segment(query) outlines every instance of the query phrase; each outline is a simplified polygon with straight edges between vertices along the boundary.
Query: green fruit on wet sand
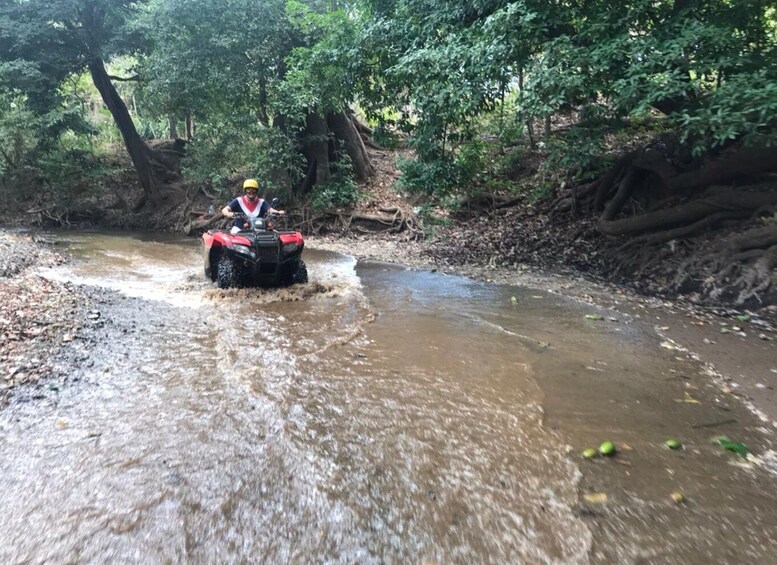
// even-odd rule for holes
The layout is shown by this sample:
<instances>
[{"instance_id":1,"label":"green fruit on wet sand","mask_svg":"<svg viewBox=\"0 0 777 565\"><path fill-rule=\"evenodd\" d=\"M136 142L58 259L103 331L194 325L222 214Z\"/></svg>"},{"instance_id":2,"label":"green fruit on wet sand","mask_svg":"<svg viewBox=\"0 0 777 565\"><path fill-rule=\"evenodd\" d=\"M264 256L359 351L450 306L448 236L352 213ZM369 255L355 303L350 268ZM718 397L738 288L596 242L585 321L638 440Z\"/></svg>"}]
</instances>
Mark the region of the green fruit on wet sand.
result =
<instances>
[{"instance_id":1,"label":"green fruit on wet sand","mask_svg":"<svg viewBox=\"0 0 777 565\"><path fill-rule=\"evenodd\" d=\"M675 439L668 439L665 443L666 446L670 449L680 449L682 446L681 442Z\"/></svg>"},{"instance_id":2,"label":"green fruit on wet sand","mask_svg":"<svg viewBox=\"0 0 777 565\"><path fill-rule=\"evenodd\" d=\"M582 456L587 459L591 459L597 456L598 452L594 449L592 448L588 448L583 451Z\"/></svg>"},{"instance_id":3,"label":"green fruit on wet sand","mask_svg":"<svg viewBox=\"0 0 777 565\"><path fill-rule=\"evenodd\" d=\"M614 443L610 441L606 441L600 445L599 449L599 453L605 456L610 456L615 454L616 450Z\"/></svg>"},{"instance_id":4,"label":"green fruit on wet sand","mask_svg":"<svg viewBox=\"0 0 777 565\"><path fill-rule=\"evenodd\" d=\"M680 491L676 491L671 494L672 499L678 504L681 504L685 502L685 498L683 494Z\"/></svg>"}]
</instances>

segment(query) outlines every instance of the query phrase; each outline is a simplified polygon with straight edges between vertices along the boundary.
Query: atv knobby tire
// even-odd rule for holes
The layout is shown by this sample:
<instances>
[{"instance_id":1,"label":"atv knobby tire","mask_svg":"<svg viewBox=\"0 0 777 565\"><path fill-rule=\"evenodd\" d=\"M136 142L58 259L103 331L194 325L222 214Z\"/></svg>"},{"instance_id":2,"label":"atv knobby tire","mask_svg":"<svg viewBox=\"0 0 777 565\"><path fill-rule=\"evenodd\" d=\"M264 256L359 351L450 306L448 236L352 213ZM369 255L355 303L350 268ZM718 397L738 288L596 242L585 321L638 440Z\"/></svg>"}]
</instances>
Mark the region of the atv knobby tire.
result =
<instances>
[{"instance_id":1,"label":"atv knobby tire","mask_svg":"<svg viewBox=\"0 0 777 565\"><path fill-rule=\"evenodd\" d=\"M306 284L308 281L308 275L306 266L303 260L299 260L297 269L295 271L292 277L292 284Z\"/></svg>"},{"instance_id":2,"label":"atv knobby tire","mask_svg":"<svg viewBox=\"0 0 777 565\"><path fill-rule=\"evenodd\" d=\"M304 261L300 260L295 264L289 265L287 269L283 274L281 282L282 285L286 286L294 284L304 284L308 282L308 275L306 266Z\"/></svg>"},{"instance_id":3,"label":"atv knobby tire","mask_svg":"<svg viewBox=\"0 0 777 565\"><path fill-rule=\"evenodd\" d=\"M241 286L241 279L238 267L230 257L221 257L217 265L217 281L218 287L222 289L235 288Z\"/></svg>"}]
</instances>

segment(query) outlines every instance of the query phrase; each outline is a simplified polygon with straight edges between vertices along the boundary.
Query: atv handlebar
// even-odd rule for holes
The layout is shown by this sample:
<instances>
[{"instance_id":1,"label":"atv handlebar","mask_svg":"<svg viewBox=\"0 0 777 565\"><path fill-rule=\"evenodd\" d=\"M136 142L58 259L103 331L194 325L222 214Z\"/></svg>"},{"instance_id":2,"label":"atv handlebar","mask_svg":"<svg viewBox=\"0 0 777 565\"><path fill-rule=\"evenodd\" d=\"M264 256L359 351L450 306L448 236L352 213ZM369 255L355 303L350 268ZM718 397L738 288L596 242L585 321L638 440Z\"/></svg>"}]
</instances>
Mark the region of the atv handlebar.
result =
<instances>
[{"instance_id":1,"label":"atv handlebar","mask_svg":"<svg viewBox=\"0 0 777 565\"><path fill-rule=\"evenodd\" d=\"M279 214L276 212L271 212L262 218L248 218L245 213L241 211L242 212L233 212L232 218L247 220L248 225L248 229L256 229L256 220L272 221L276 221L280 218L284 218L284 226L287 226L288 222L288 216L285 214ZM269 229L274 229L266 224L265 224L264 228Z\"/></svg>"}]
</instances>

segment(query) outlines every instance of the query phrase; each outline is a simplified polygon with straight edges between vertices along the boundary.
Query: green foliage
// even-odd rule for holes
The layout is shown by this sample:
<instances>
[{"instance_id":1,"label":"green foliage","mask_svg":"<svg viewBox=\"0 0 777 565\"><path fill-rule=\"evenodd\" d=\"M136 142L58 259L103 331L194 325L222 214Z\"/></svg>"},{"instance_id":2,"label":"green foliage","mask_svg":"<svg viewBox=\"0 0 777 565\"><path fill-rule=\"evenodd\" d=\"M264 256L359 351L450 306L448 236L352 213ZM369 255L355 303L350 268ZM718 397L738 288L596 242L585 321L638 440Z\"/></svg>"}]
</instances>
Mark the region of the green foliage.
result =
<instances>
[{"instance_id":1,"label":"green foliage","mask_svg":"<svg viewBox=\"0 0 777 565\"><path fill-rule=\"evenodd\" d=\"M552 138L548 140L545 149L548 154L541 167L541 173L555 173L569 171L573 174L594 176L602 172L607 168L609 161L604 158L606 151L603 135L602 128L577 126L570 128L566 135Z\"/></svg>"},{"instance_id":2,"label":"green foliage","mask_svg":"<svg viewBox=\"0 0 777 565\"><path fill-rule=\"evenodd\" d=\"M399 138L393 130L388 127L386 121L380 121L373 129L372 134L372 138L379 146L391 149L396 149L400 147L401 143Z\"/></svg>"},{"instance_id":3,"label":"green foliage","mask_svg":"<svg viewBox=\"0 0 777 565\"><path fill-rule=\"evenodd\" d=\"M698 153L735 139L758 144L774 143L777 123L777 27L774 8L763 2L710 0L692 2L627 0L619 3L585 2L549 3L531 0L485 1L474 0L442 4L419 0L375 1L364 31L366 51L378 70L363 86L364 106L376 116L390 108L400 112L399 126L411 133L419 152L419 163L403 165L405 185L433 193L437 174L450 174L452 162L468 170L478 166L468 146L481 126L507 144L517 143L524 135L523 123L556 115L566 115L582 109L581 123L556 138L544 140L550 157L545 170L567 169L594 172L601 170L604 142L622 130L625 121L640 120L661 111L666 117L665 126L676 130ZM449 176L441 182L452 184Z\"/></svg>"},{"instance_id":4,"label":"green foliage","mask_svg":"<svg viewBox=\"0 0 777 565\"><path fill-rule=\"evenodd\" d=\"M46 111L59 104L61 96L59 88L68 76L78 73L94 59L107 60L128 50L139 51L145 46L142 36L130 28L128 23L143 2L114 0L37 0L33 2L5 2L0 5L0 58L0 86L11 87L26 94L32 111Z\"/></svg>"},{"instance_id":5,"label":"green foliage","mask_svg":"<svg viewBox=\"0 0 777 565\"><path fill-rule=\"evenodd\" d=\"M606 10L595 4L574 5L568 14L573 29L545 43L537 65L533 66L523 101L525 114L539 116L571 106L597 101L605 102L614 116L642 116L656 108L668 115L685 139L693 139L698 151L734 139L746 138L774 127L773 111L777 98L771 85L775 83L775 34L767 32L765 4L756 2L731 3L711 0L684 5L673 2L630 2L610 5Z\"/></svg>"},{"instance_id":6,"label":"green foliage","mask_svg":"<svg viewBox=\"0 0 777 565\"><path fill-rule=\"evenodd\" d=\"M354 206L358 202L361 196L357 185L349 169L346 167L340 170L337 170L327 182L319 186L316 186L310 204L316 210Z\"/></svg>"},{"instance_id":7,"label":"green foliage","mask_svg":"<svg viewBox=\"0 0 777 565\"><path fill-rule=\"evenodd\" d=\"M401 157L397 159L397 164L402 174L397 181L397 188L413 193L421 193L437 197L441 197L453 192L458 185L459 171L453 158L442 158L426 160Z\"/></svg>"},{"instance_id":8,"label":"green foliage","mask_svg":"<svg viewBox=\"0 0 777 565\"><path fill-rule=\"evenodd\" d=\"M189 144L184 164L184 173L194 183L210 186L220 189L226 196L240 179L248 177L256 177L262 180L263 187L276 195L286 193L288 186L283 179L275 178L275 172L280 162L284 169L300 172L303 164L299 160L298 154L281 133L271 128L266 128L257 122L247 123L239 120L214 124L207 123L202 124L198 137Z\"/></svg>"},{"instance_id":9,"label":"green foliage","mask_svg":"<svg viewBox=\"0 0 777 565\"><path fill-rule=\"evenodd\" d=\"M95 154L91 144L91 132L66 131L54 138L50 137L53 125L66 118L71 111L55 111L39 116L30 110L23 96L10 98L0 95L0 135L0 203L6 213L21 212L38 204L66 208L95 194L99 187L118 173Z\"/></svg>"},{"instance_id":10,"label":"green foliage","mask_svg":"<svg viewBox=\"0 0 777 565\"><path fill-rule=\"evenodd\" d=\"M285 79L286 87L309 99L308 106L317 108L319 112L339 111L348 106L353 99L354 85L361 72L363 57L354 18L343 9L321 9L317 2L303 2L296 0L289 0L286 4L286 14L293 30L301 39L303 44L294 46L286 58L288 69Z\"/></svg>"},{"instance_id":11,"label":"green foliage","mask_svg":"<svg viewBox=\"0 0 777 565\"><path fill-rule=\"evenodd\" d=\"M777 141L777 75L771 76L765 68L751 74L736 76L726 81L703 100L705 102L693 111L684 111L674 116L674 122L683 130L682 141L692 141L695 155L701 154L709 147L715 147L736 139L743 139L747 144L774 145Z\"/></svg>"},{"instance_id":12,"label":"green foliage","mask_svg":"<svg viewBox=\"0 0 777 565\"><path fill-rule=\"evenodd\" d=\"M166 110L189 110L201 121L236 112L242 113L249 109L267 119L268 97L283 72L283 60L290 50L295 40L286 19L283 0L231 0L227 9L224 3L213 0L154 0L146 9L140 23L153 42L154 48L142 62L143 73L147 80L145 87L146 96L157 101L158 107Z\"/></svg>"},{"instance_id":13,"label":"green foliage","mask_svg":"<svg viewBox=\"0 0 777 565\"><path fill-rule=\"evenodd\" d=\"M11 171L23 165L28 155L37 145L36 129L34 125L35 121L35 116L28 108L23 97L19 96L0 94L0 174L4 177Z\"/></svg>"},{"instance_id":14,"label":"green foliage","mask_svg":"<svg viewBox=\"0 0 777 565\"><path fill-rule=\"evenodd\" d=\"M0 2L0 172L4 177L27 166L56 176L55 159L64 159L60 172L69 179L78 177L70 164L97 171L75 151L93 151L93 144L122 139L83 72L89 61L104 60L118 76L140 75L142 83L115 81L118 92L129 104L138 128L146 137L160 137L167 129L167 115L192 116L199 127L184 167L191 179L227 189L236 177L249 175L265 177L273 190L287 189L303 175L306 119L309 115L340 111L357 101L373 125L376 142L388 147L399 146L397 133L408 134L417 158L400 160L402 189L442 198L464 191L505 189L498 177L516 170L523 157L513 146L524 143L528 125L549 116L580 115L565 131L542 139L547 157L538 194L569 173L588 176L603 170L607 148L640 133L624 126L661 114L660 127L674 129L699 154L735 140L760 145L777 143L777 18L770 2L714 0L626 0L622 2L543 2L539 0L465 0L445 3L426 0L369 0L341 3L314 0L40 0ZM348 205L357 197L347 164L341 164L328 185L317 188L313 199L320 206Z\"/></svg>"},{"instance_id":15,"label":"green foliage","mask_svg":"<svg viewBox=\"0 0 777 565\"><path fill-rule=\"evenodd\" d=\"M244 170L268 178L270 183L287 190L302 177L305 163L302 156L307 116L312 113L323 115L330 111L342 111L353 99L354 75L361 59L351 15L343 10L330 10L330 3L277 0L231 0L227 10L221 0L154 0L141 22L156 47L143 61L144 72L148 79L143 95L161 110L194 115L198 125L196 142L192 144L186 172L199 182L224 182Z\"/></svg>"}]
</instances>

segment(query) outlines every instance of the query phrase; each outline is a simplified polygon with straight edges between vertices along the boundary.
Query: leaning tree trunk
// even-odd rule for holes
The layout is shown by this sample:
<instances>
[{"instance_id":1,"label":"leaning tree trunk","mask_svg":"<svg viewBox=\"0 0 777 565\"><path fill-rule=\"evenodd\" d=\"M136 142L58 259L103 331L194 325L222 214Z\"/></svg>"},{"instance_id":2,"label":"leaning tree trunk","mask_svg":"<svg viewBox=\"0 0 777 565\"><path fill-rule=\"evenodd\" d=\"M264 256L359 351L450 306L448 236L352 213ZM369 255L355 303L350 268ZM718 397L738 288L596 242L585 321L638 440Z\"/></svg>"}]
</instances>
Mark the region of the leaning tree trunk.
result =
<instances>
[{"instance_id":1,"label":"leaning tree trunk","mask_svg":"<svg viewBox=\"0 0 777 565\"><path fill-rule=\"evenodd\" d=\"M101 58L91 60L88 65L94 84L112 115L122 135L125 145L139 178L140 183L147 197L155 193L155 181L149 156L150 150L140 137L125 104L112 83Z\"/></svg>"},{"instance_id":2,"label":"leaning tree trunk","mask_svg":"<svg viewBox=\"0 0 777 565\"><path fill-rule=\"evenodd\" d=\"M346 114L341 112L339 113L330 113L327 117L327 122L336 139L340 140L344 143L344 147L351 160L356 178L362 182L374 174L374 168L369 158L363 141L351 118Z\"/></svg>"}]
</instances>

